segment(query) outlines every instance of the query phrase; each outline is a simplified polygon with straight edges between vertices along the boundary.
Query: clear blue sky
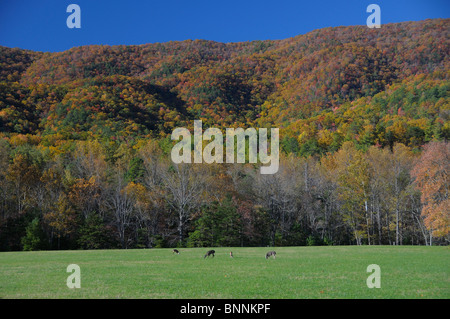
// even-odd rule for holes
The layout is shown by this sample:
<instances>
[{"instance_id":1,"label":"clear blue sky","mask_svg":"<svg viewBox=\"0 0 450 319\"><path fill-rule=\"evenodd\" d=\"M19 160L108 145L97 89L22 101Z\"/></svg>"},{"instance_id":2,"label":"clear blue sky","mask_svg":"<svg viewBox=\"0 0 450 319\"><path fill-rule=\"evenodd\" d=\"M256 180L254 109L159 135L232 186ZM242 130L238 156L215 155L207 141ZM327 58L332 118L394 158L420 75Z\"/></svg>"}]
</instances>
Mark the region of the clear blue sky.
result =
<instances>
[{"instance_id":1,"label":"clear blue sky","mask_svg":"<svg viewBox=\"0 0 450 319\"><path fill-rule=\"evenodd\" d=\"M317 29L331 26L364 25L370 13L366 13L367 6L373 2L381 7L381 23L423 20L429 18L450 18L450 0L314 0L310 1L292 0L148 0L40 0L0 0L0 45L19 48L53 52L66 50L76 46L95 44L139 44L191 39L204 39L222 42L234 42L273 39L282 39L305 33ZM66 13L67 6L73 3L81 7L81 29L69 29L66 24L66 20L70 13Z\"/></svg>"}]
</instances>

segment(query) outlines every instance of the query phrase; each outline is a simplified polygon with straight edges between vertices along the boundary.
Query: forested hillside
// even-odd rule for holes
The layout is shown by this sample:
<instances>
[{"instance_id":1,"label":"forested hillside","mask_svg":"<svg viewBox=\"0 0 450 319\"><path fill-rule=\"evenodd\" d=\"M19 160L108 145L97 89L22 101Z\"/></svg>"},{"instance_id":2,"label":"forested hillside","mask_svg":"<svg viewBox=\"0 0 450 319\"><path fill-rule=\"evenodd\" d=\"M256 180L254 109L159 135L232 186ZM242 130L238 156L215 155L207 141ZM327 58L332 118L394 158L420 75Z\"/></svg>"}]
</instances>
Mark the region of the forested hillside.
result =
<instances>
[{"instance_id":1,"label":"forested hillside","mask_svg":"<svg viewBox=\"0 0 450 319\"><path fill-rule=\"evenodd\" d=\"M450 228L449 212L450 104L449 58L450 19L438 19L384 25L378 30L362 26L325 28L284 40L221 43L201 40L126 46L91 45L54 53L0 47L0 250L185 246L241 246L344 244L419 244L448 243ZM203 127L279 127L282 154L279 173L263 177L256 166L248 164L175 166L170 159L171 133L176 126L192 128L194 120L203 120Z\"/></svg>"}]
</instances>

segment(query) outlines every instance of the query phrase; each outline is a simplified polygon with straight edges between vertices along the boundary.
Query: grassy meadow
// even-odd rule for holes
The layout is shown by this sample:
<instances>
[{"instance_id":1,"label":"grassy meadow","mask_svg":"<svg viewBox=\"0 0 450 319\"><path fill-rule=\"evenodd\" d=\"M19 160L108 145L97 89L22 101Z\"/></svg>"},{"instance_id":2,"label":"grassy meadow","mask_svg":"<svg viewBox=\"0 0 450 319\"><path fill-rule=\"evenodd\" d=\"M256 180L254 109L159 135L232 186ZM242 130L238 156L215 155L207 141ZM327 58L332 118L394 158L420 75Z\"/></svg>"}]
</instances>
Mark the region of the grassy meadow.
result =
<instances>
[{"instance_id":1,"label":"grassy meadow","mask_svg":"<svg viewBox=\"0 0 450 319\"><path fill-rule=\"evenodd\" d=\"M215 258L202 259L208 248L180 248L181 255L172 255L172 249L50 251L20 252L0 252L0 298L14 299L19 298L145 298L236 299L240 298L273 299L342 298L346 299L375 298L423 298L450 299L450 247L400 246L323 246L319 247L276 247L277 258L265 260L265 254L270 248L216 248ZM67 288L66 281L69 274L66 269L69 264L79 264L81 272L81 288ZM366 280L370 274L365 271L370 264L378 264L381 270L381 288L367 288ZM234 258L230 258L228 252L233 250Z\"/></svg>"}]
</instances>

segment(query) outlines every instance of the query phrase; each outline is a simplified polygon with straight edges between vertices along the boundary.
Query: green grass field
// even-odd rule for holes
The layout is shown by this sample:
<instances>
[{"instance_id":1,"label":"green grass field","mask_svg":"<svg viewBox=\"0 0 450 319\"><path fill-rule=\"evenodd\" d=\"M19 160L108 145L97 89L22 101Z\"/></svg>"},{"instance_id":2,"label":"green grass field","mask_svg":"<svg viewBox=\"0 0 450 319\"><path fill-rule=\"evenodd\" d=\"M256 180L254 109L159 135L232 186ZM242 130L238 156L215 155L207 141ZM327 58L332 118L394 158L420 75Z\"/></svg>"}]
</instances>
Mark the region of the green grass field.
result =
<instances>
[{"instance_id":1,"label":"green grass field","mask_svg":"<svg viewBox=\"0 0 450 319\"><path fill-rule=\"evenodd\" d=\"M450 282L449 278L450 252L449 247L389 246L337 246L332 247L276 247L277 258L266 260L264 255L270 248L216 248L216 258L202 259L207 248L180 249L181 255L172 255L172 249L63 251L17 252L0 252L0 298L180 298L207 299L222 298L226 299L249 298L265 299L344 298L425 298L450 299ZM379 264L381 271L381 288L367 288L366 281L369 275L366 270L369 264ZM69 264L78 264L81 270L81 288L67 288L66 281L69 274L66 269ZM235 253L233 259L227 254L231 250Z\"/></svg>"}]
</instances>

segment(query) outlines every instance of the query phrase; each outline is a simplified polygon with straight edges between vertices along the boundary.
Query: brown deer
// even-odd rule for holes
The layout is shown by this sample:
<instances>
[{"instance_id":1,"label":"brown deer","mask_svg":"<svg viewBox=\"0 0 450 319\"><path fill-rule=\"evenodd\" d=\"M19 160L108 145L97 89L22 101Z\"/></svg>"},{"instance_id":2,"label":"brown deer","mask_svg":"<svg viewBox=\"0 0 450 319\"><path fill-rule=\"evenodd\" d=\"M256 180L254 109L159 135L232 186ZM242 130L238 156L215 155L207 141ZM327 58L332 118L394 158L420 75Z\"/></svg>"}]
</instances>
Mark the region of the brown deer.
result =
<instances>
[{"instance_id":1,"label":"brown deer","mask_svg":"<svg viewBox=\"0 0 450 319\"><path fill-rule=\"evenodd\" d=\"M180 253L177 249L173 249L173 254L176 253L176 254L180 254Z\"/></svg>"},{"instance_id":2,"label":"brown deer","mask_svg":"<svg viewBox=\"0 0 450 319\"><path fill-rule=\"evenodd\" d=\"M204 258L209 257L211 254L214 258L215 250L210 250L205 254Z\"/></svg>"},{"instance_id":3,"label":"brown deer","mask_svg":"<svg viewBox=\"0 0 450 319\"><path fill-rule=\"evenodd\" d=\"M265 258L267 259L271 256L275 257L273 258L276 259L276 252L274 251L270 251L266 253L266 257Z\"/></svg>"}]
</instances>

